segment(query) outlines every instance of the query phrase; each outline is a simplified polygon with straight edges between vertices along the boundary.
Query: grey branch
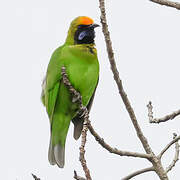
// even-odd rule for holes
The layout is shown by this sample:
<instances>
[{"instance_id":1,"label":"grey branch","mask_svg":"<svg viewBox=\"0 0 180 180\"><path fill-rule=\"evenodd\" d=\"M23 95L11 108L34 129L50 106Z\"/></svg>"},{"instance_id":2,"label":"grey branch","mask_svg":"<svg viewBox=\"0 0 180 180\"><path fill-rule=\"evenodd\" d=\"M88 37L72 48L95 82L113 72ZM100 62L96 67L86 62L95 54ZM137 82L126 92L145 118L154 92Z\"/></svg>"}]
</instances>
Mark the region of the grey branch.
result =
<instances>
[{"instance_id":1,"label":"grey branch","mask_svg":"<svg viewBox=\"0 0 180 180\"><path fill-rule=\"evenodd\" d=\"M85 156L85 148L87 133L88 129L87 125L87 121L89 116L88 117L88 112L86 108L84 121L83 128L81 136L82 135L81 141L81 145L79 149L80 149L80 155L79 159L80 161L86 176L87 180L91 180L91 178L89 170L86 163Z\"/></svg>"},{"instance_id":2,"label":"grey branch","mask_svg":"<svg viewBox=\"0 0 180 180\"><path fill-rule=\"evenodd\" d=\"M153 110L152 102L150 100L147 106L148 110L148 113L149 121L151 124L154 120L153 119L153 113L152 108Z\"/></svg>"},{"instance_id":3,"label":"grey branch","mask_svg":"<svg viewBox=\"0 0 180 180\"><path fill-rule=\"evenodd\" d=\"M132 107L125 91L124 90L121 79L120 78L119 73L117 69L113 51L112 47L112 43L110 38L110 34L108 28L106 17L105 6L104 0L99 0L100 3L101 17L102 30L104 35L107 49L109 60L111 67L112 72L114 76L114 79L117 85L119 92L120 95L123 101L128 113L133 124L137 134L146 152L146 153L151 154L152 152L152 151L145 136L144 136L142 131L137 121L134 111Z\"/></svg>"},{"instance_id":4,"label":"grey branch","mask_svg":"<svg viewBox=\"0 0 180 180\"><path fill-rule=\"evenodd\" d=\"M176 2L174 2L166 0L150 0L150 1L158 4L163 5L170 7L176 8L176 9L180 10L180 3Z\"/></svg>"},{"instance_id":5,"label":"grey branch","mask_svg":"<svg viewBox=\"0 0 180 180\"><path fill-rule=\"evenodd\" d=\"M127 95L124 90L121 79L120 78L119 73L117 69L113 51L112 47L112 43L110 38L110 34L108 28L106 17L105 6L104 0L99 0L99 5L101 12L101 19L102 29L105 39L108 56L111 67L112 72L114 76L114 79L117 85L119 92L127 111L133 124L136 131L137 135L141 142L143 146L146 153L152 155L152 157L150 161L152 164L154 168L154 170L161 180L168 180L168 176L161 163L161 161L153 152L148 142L141 129L139 125L133 109L127 96Z\"/></svg>"},{"instance_id":6,"label":"grey branch","mask_svg":"<svg viewBox=\"0 0 180 180\"><path fill-rule=\"evenodd\" d=\"M172 169L175 165L176 163L179 159L179 155L180 147L178 141L176 141L175 144L175 154L174 158L172 162L166 169L167 174L170 170L172 170ZM175 133L173 139L175 139L177 135Z\"/></svg>"},{"instance_id":7,"label":"grey branch","mask_svg":"<svg viewBox=\"0 0 180 180\"><path fill-rule=\"evenodd\" d=\"M61 69L61 73L63 81L64 85L65 84L72 96L72 100L75 104L75 102L79 104L79 111L82 112L83 112L84 123L83 126L82 134L81 145L79 149L80 149L80 155L79 159L80 161L86 176L87 180L91 180L92 179L90 173L89 168L88 170L87 164L85 158L85 150L86 138L88 129L87 125L87 121L89 117L89 114L87 108L84 107L82 103L82 98L79 92L76 91L71 84L66 73L66 68L63 66Z\"/></svg>"},{"instance_id":8,"label":"grey branch","mask_svg":"<svg viewBox=\"0 0 180 180\"><path fill-rule=\"evenodd\" d=\"M176 116L180 115L180 110L175 111L172 113L165 116L161 118L154 118L153 115L153 109L152 102L150 101L147 106L148 110L148 115L150 124L151 123L158 123L165 122L171 120L173 120Z\"/></svg>"},{"instance_id":9,"label":"grey branch","mask_svg":"<svg viewBox=\"0 0 180 180\"><path fill-rule=\"evenodd\" d=\"M160 159L164 153L175 143L180 140L180 136L179 136L175 138L168 144L166 146L161 152L158 156Z\"/></svg>"},{"instance_id":10,"label":"grey branch","mask_svg":"<svg viewBox=\"0 0 180 180\"><path fill-rule=\"evenodd\" d=\"M142 174L146 172L154 171L154 167L148 167L150 168L145 168L134 172L123 178L121 179L124 180L128 180L138 175Z\"/></svg>"},{"instance_id":11,"label":"grey branch","mask_svg":"<svg viewBox=\"0 0 180 180\"><path fill-rule=\"evenodd\" d=\"M88 124L87 124L89 129L91 133L99 144L104 148L107 150L111 153L118 154L116 155L124 156L137 157L142 158L151 159L152 156L149 154L145 154L136 152L132 152L119 150L116 148L111 147L111 146L104 141L104 139L99 136L92 126L90 121L88 119Z\"/></svg>"}]
</instances>

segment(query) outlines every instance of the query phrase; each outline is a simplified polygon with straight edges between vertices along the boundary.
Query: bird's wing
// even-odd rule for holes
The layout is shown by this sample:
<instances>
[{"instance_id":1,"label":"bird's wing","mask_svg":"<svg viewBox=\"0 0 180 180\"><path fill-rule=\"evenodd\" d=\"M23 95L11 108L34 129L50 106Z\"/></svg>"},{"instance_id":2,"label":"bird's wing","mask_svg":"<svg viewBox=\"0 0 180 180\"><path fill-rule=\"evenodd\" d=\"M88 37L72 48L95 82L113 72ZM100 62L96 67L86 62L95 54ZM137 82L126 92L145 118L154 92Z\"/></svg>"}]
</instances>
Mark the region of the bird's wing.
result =
<instances>
[{"instance_id":1,"label":"bird's wing","mask_svg":"<svg viewBox=\"0 0 180 180\"><path fill-rule=\"evenodd\" d=\"M49 117L51 124L54 109L56 104L57 97L59 90L61 79L61 65L62 67L61 60L61 47L60 47L56 49L52 55L52 56L49 63L48 68L46 75L44 82L43 80L42 89L43 89L41 98L43 103L45 104L47 112L49 116Z\"/></svg>"},{"instance_id":2,"label":"bird's wing","mask_svg":"<svg viewBox=\"0 0 180 180\"><path fill-rule=\"evenodd\" d=\"M51 121L51 118L53 114L54 109L56 102L57 97L59 90L60 83L61 79L61 77L60 77L59 81L56 82L52 88L48 90L47 86L46 85L46 76L43 80L42 85L41 100L43 104L46 108L50 121ZM61 76L61 70L59 73L60 75Z\"/></svg>"},{"instance_id":3,"label":"bird's wing","mask_svg":"<svg viewBox=\"0 0 180 180\"><path fill-rule=\"evenodd\" d=\"M41 100L44 106L46 106L46 109L50 120L51 122L51 117L53 113L57 97L59 90L60 81L56 83L52 89L48 90L46 88L46 76L43 80L42 85Z\"/></svg>"},{"instance_id":4,"label":"bird's wing","mask_svg":"<svg viewBox=\"0 0 180 180\"><path fill-rule=\"evenodd\" d=\"M49 116L50 122L52 119L52 117L56 103L57 98L59 90L60 85L60 81L56 83L53 88L46 92L46 96L45 100L46 106L47 112ZM46 103L46 101L46 99L47 101Z\"/></svg>"}]
</instances>

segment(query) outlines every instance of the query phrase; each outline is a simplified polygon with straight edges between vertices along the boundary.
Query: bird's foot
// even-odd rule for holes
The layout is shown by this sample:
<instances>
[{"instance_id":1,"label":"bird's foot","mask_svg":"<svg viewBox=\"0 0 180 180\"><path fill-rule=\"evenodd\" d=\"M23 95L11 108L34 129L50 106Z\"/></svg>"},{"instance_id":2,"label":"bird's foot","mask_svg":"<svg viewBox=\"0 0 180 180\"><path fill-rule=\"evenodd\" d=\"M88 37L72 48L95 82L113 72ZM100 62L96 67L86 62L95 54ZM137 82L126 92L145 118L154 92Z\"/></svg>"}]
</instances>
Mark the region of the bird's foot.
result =
<instances>
[{"instance_id":1,"label":"bird's foot","mask_svg":"<svg viewBox=\"0 0 180 180\"><path fill-rule=\"evenodd\" d=\"M87 108L83 106L82 106L79 111L78 113L80 118L84 119L88 118L88 113L89 115Z\"/></svg>"},{"instance_id":2,"label":"bird's foot","mask_svg":"<svg viewBox=\"0 0 180 180\"><path fill-rule=\"evenodd\" d=\"M77 92L73 92L73 96L72 101L73 103L77 103L76 102L81 100L81 96L79 92L75 91Z\"/></svg>"}]
</instances>

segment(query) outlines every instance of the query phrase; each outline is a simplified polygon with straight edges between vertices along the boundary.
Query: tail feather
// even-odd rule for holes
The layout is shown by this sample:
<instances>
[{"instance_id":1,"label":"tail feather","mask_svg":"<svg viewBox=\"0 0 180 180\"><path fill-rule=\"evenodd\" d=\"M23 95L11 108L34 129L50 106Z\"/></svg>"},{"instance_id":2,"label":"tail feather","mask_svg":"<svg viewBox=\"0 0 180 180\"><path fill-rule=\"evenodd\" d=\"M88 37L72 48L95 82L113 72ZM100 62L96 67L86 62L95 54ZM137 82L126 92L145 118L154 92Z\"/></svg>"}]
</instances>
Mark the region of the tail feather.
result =
<instances>
[{"instance_id":1,"label":"tail feather","mask_svg":"<svg viewBox=\"0 0 180 180\"><path fill-rule=\"evenodd\" d=\"M55 144L54 151L54 155L56 163L60 168L63 168L65 163L65 147L61 147L63 146L61 144L57 144L56 146Z\"/></svg>"},{"instance_id":2,"label":"tail feather","mask_svg":"<svg viewBox=\"0 0 180 180\"><path fill-rule=\"evenodd\" d=\"M50 139L49 150L48 155L48 159L51 165L55 165L56 163L54 155L54 148L52 144L52 138Z\"/></svg>"},{"instance_id":3,"label":"tail feather","mask_svg":"<svg viewBox=\"0 0 180 180\"><path fill-rule=\"evenodd\" d=\"M50 140L49 150L48 154L48 158L51 165L53 165L57 164L59 166L57 167L63 168L65 163L65 147L62 147L61 144L58 144L54 146L52 144L52 140Z\"/></svg>"}]
</instances>

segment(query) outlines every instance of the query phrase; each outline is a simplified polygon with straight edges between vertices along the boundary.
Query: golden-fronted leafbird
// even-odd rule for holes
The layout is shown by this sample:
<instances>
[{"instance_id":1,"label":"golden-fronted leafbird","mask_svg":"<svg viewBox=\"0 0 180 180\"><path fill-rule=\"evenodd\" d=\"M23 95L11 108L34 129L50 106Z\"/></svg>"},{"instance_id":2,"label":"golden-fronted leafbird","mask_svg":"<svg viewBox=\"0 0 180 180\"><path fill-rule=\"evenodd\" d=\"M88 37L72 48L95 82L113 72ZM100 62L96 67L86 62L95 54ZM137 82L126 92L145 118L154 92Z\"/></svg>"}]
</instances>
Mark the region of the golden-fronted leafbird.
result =
<instances>
[{"instance_id":1,"label":"golden-fronted leafbird","mask_svg":"<svg viewBox=\"0 0 180 180\"><path fill-rule=\"evenodd\" d=\"M75 19L71 22L67 37L65 43L61 46L56 49L52 55L48 66L46 76L43 85L41 98L43 103L46 108L50 122L50 127L51 133L49 149L48 157L50 164L54 165L57 164L60 168L64 168L65 154L65 146L66 138L70 122L71 120L74 124L74 138L77 139L80 137L83 125L83 118L79 115L78 106L77 104L72 102L72 96L67 88L64 84L62 80L61 69L63 65L66 69L67 74L69 80L74 88L81 94L83 106L85 106L90 111L95 92L99 77L99 64L97 56L97 53L94 42L95 34L94 28L98 27L100 25L95 24L91 18L84 16L80 16Z\"/></svg>"}]
</instances>

